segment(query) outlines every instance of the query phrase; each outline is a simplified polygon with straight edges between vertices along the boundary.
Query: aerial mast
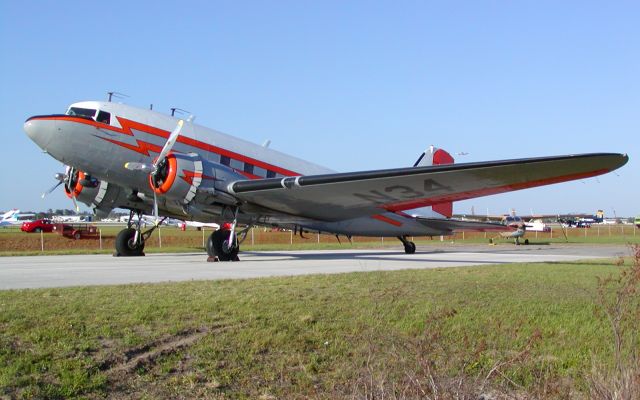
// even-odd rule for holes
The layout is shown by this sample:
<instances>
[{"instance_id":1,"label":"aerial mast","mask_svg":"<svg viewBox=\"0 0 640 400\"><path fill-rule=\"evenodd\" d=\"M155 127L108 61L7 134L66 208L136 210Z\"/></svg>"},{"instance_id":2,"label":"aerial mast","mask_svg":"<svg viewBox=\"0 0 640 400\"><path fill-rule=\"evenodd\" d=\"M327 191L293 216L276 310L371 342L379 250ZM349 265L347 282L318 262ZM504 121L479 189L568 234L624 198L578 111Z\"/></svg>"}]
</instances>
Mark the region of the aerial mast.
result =
<instances>
[{"instance_id":1,"label":"aerial mast","mask_svg":"<svg viewBox=\"0 0 640 400\"><path fill-rule=\"evenodd\" d=\"M129 96L123 93L112 91L114 92L109 91L111 92L107 92L108 96L108 102L110 102L112 101L112 97L119 98L124 98L129 97Z\"/></svg>"}]
</instances>

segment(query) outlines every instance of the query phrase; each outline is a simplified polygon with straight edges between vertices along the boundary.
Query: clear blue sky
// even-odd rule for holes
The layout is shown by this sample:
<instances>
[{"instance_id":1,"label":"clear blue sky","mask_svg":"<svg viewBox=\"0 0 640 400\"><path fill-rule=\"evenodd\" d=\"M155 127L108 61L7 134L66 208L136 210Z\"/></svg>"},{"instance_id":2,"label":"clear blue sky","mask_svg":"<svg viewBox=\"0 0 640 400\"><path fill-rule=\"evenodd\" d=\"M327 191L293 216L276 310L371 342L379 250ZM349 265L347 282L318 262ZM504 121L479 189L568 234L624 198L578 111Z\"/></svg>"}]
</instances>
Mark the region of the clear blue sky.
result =
<instances>
[{"instance_id":1,"label":"clear blue sky","mask_svg":"<svg viewBox=\"0 0 640 400\"><path fill-rule=\"evenodd\" d=\"M72 207L61 190L43 201L39 195L54 183L53 174L64 169L58 162L45 155L23 134L23 120L32 115L63 112L70 102L106 98L107 90L128 93L127 103L168 111L172 105L195 113L198 123L259 143L271 138L272 147L341 171L387 168L411 165L425 148L432 144L455 153L468 152L459 162L592 152L628 152L631 160L622 170L597 178L455 203L454 211L499 214L515 208L518 213L591 212L603 208L608 216L640 215L640 2L474 1L463 2L395 1L256 1L212 2L112 1L104 2L68 1L0 2L0 119L3 123L0 209L40 210Z\"/></svg>"}]
</instances>

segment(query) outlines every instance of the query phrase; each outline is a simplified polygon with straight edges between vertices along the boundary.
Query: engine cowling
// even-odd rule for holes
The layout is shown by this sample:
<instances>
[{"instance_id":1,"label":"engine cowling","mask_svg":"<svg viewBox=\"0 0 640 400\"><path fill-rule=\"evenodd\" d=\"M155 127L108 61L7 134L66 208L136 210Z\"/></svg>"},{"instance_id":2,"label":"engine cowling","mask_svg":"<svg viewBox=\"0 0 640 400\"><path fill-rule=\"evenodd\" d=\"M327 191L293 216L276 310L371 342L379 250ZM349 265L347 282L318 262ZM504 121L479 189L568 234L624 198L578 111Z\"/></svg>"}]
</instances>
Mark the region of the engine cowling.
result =
<instances>
[{"instance_id":1,"label":"engine cowling","mask_svg":"<svg viewBox=\"0 0 640 400\"><path fill-rule=\"evenodd\" d=\"M64 190L67 197L76 199L79 201L88 205L100 204L104 196L104 192L106 192L107 184L106 182L101 182L83 171L75 170L69 178L69 183L64 186Z\"/></svg>"},{"instance_id":2,"label":"engine cowling","mask_svg":"<svg viewBox=\"0 0 640 400\"><path fill-rule=\"evenodd\" d=\"M66 196L70 198L74 197L78 201L83 203L95 210L110 211L114 206L114 202L120 194L120 190L118 187L109 185L107 181L101 181L84 172L76 169L69 178L69 183L63 186Z\"/></svg>"},{"instance_id":3,"label":"engine cowling","mask_svg":"<svg viewBox=\"0 0 640 400\"><path fill-rule=\"evenodd\" d=\"M149 184L156 194L178 201L185 205L189 203L194 199L203 179L203 163L199 155L192 153L185 154L181 153L169 153L158 165L157 173L149 175Z\"/></svg>"}]
</instances>

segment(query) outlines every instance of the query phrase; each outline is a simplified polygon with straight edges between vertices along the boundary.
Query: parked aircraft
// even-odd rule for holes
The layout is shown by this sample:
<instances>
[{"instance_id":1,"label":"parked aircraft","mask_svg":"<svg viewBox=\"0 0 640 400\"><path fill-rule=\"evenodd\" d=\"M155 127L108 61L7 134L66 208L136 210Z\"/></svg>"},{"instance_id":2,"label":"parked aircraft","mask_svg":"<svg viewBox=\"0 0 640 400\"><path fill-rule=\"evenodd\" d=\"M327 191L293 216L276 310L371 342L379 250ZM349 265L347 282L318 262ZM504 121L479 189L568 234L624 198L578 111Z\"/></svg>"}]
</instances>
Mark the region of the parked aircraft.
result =
<instances>
[{"instance_id":1,"label":"parked aircraft","mask_svg":"<svg viewBox=\"0 0 640 400\"><path fill-rule=\"evenodd\" d=\"M583 214L540 214L525 216L518 216L513 208L510 213L511 214L478 216L474 215L471 217L477 220L492 221L498 221L503 225L511 227L512 231L503 232L499 232L499 235L490 239L490 243L494 243L497 237L501 237L507 239L513 239L516 246L521 244L520 239L526 235L526 232L550 232L551 228L544 223L542 219L553 219L559 222L563 217ZM529 244L529 240L525 238L523 244Z\"/></svg>"},{"instance_id":2,"label":"parked aircraft","mask_svg":"<svg viewBox=\"0 0 640 400\"><path fill-rule=\"evenodd\" d=\"M4 213L0 217L0 226L7 226L20 225L24 222L28 222L32 221L36 214L33 213L21 213L19 209L13 209Z\"/></svg>"},{"instance_id":3,"label":"parked aircraft","mask_svg":"<svg viewBox=\"0 0 640 400\"><path fill-rule=\"evenodd\" d=\"M449 152L431 147L423 153L413 167L341 173L223 133L194 124L191 119L183 120L153 111L110 102L87 101L72 104L65 114L32 116L25 123L24 128L28 136L48 154L69 167L65 173L55 175L70 197L91 206L96 214L103 215L116 207L131 209L131 215L153 215L157 223L146 231L130 217L128 225L116 238L116 252L123 256L143 255L144 244L162 216L216 223L224 227L211 234L206 247L209 257L221 260L236 260L240 244L235 230L239 224L282 227L300 232L314 231L345 235L398 237L408 254L415 252L415 244L408 240L408 236L449 235L459 230L501 231L508 229L500 224L457 220L451 219L453 201L596 176L619 168L629 160L626 154L599 153L455 164Z\"/></svg>"},{"instance_id":4,"label":"parked aircraft","mask_svg":"<svg viewBox=\"0 0 640 400\"><path fill-rule=\"evenodd\" d=\"M188 227L199 229L205 228L218 229L220 228L220 225L215 223L208 223L196 221L188 221L189 220L182 222L182 221L177 224L182 228L185 229Z\"/></svg>"}]
</instances>

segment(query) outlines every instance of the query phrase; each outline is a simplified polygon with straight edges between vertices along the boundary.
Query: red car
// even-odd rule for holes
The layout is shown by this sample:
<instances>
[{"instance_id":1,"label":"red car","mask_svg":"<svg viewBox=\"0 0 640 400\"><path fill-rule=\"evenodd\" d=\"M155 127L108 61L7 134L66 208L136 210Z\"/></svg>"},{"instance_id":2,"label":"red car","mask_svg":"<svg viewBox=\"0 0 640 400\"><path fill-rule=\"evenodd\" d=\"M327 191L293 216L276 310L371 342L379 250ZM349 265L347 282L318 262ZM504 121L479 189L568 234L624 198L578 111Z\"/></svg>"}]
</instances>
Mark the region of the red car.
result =
<instances>
[{"instance_id":1,"label":"red car","mask_svg":"<svg viewBox=\"0 0 640 400\"><path fill-rule=\"evenodd\" d=\"M21 230L25 232L52 232L54 225L49 219L40 219L34 221L28 222L24 222L21 226Z\"/></svg>"}]
</instances>

